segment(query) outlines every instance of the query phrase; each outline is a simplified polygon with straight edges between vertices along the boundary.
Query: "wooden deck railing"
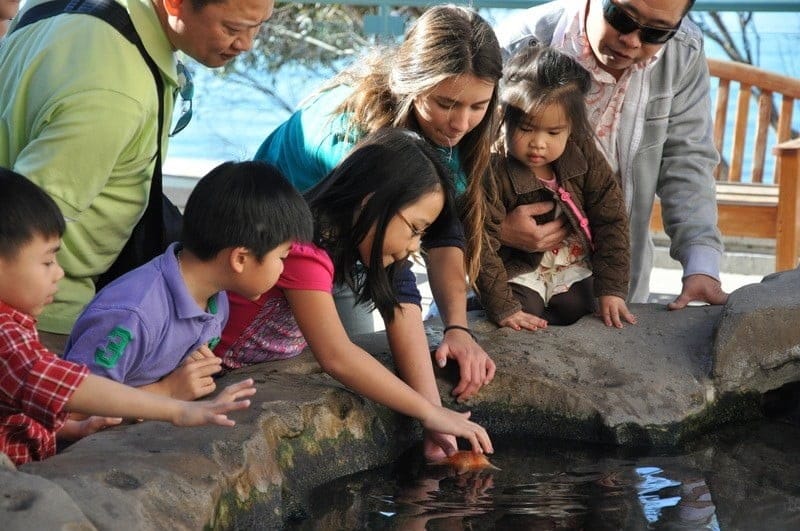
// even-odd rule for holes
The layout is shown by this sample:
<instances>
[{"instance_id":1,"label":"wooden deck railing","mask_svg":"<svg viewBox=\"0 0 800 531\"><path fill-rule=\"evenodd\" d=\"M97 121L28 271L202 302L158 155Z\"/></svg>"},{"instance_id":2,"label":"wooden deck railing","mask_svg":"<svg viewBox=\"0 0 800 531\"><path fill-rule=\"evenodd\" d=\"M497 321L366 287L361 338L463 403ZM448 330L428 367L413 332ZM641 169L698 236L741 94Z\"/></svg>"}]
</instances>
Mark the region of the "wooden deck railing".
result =
<instances>
[{"instance_id":1,"label":"wooden deck railing","mask_svg":"<svg viewBox=\"0 0 800 531\"><path fill-rule=\"evenodd\" d=\"M765 238L776 240L776 271L796 268L800 249L799 236L800 192L800 140L790 141L794 101L800 97L800 80L781 75L741 63L712 59L708 59L710 75L719 79L714 116L714 141L723 161L714 172L717 182L718 224L723 236ZM777 142L773 152L776 157L772 182L766 184L764 172L767 153L767 140L770 129L774 129ZM727 150L724 136L727 129L729 102L734 88L737 90L732 142ZM663 230L660 207L657 201L652 217L651 228L656 231ZM756 125L754 132L749 126L751 103L755 97ZM744 173L745 153L749 148L751 162L748 175ZM752 131L754 137L748 141L748 133ZM776 103L773 96L779 97Z\"/></svg>"}]
</instances>

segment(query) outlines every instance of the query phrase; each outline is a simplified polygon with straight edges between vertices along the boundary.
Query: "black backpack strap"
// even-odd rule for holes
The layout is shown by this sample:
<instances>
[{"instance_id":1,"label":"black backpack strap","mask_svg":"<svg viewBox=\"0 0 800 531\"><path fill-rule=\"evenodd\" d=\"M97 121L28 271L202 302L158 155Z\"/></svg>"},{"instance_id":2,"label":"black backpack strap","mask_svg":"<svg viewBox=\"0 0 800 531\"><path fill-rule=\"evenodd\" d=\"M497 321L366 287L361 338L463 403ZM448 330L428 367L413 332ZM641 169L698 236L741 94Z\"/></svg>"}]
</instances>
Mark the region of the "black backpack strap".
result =
<instances>
[{"instance_id":1,"label":"black backpack strap","mask_svg":"<svg viewBox=\"0 0 800 531\"><path fill-rule=\"evenodd\" d=\"M151 72L156 85L158 100L158 130L154 169L146 211L139 223L148 225L142 228L146 234L164 234L163 219L165 207L163 203L162 149L161 151L164 120L164 81L155 62L146 50L134 26L126 9L113 0L51 0L32 7L23 14L13 31L17 31L23 27L41 20L66 13L85 14L97 17L113 27L130 42L136 46ZM113 271L114 265L108 273L110 277L118 276L119 272ZM126 248L133 243L129 241Z\"/></svg>"},{"instance_id":2,"label":"black backpack strap","mask_svg":"<svg viewBox=\"0 0 800 531\"><path fill-rule=\"evenodd\" d=\"M125 8L113 0L51 0L32 7L26 11L13 30L16 31L32 23L64 13L80 13L92 15L105 21L119 31L125 38L138 47L141 41Z\"/></svg>"}]
</instances>

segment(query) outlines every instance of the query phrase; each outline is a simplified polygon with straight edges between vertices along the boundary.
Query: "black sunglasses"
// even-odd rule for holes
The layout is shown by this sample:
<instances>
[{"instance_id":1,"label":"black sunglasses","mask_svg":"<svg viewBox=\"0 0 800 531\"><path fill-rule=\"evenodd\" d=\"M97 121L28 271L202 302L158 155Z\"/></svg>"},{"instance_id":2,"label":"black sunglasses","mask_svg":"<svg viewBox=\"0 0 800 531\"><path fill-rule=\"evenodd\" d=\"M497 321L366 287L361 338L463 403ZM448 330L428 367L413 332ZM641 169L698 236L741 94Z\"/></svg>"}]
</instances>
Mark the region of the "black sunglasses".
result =
<instances>
[{"instance_id":1,"label":"black sunglasses","mask_svg":"<svg viewBox=\"0 0 800 531\"><path fill-rule=\"evenodd\" d=\"M621 34L625 35L636 31L640 31L640 38L642 42L650 44L664 44L674 36L679 27L669 28L661 28L643 25L630 16L623 8L616 4L611 0L604 0L603 5L603 12L604 18L608 24Z\"/></svg>"}]
</instances>

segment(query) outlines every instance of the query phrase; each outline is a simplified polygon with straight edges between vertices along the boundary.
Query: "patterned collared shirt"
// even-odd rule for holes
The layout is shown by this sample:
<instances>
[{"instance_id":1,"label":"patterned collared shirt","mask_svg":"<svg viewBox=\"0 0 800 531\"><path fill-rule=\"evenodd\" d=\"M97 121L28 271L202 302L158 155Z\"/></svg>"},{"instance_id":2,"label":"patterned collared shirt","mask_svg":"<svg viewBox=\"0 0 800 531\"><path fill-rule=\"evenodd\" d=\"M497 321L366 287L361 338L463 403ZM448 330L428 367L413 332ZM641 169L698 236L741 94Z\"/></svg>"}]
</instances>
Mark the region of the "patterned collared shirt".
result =
<instances>
[{"instance_id":1,"label":"patterned collared shirt","mask_svg":"<svg viewBox=\"0 0 800 531\"><path fill-rule=\"evenodd\" d=\"M42 345L39 341L34 319L0 301L0 452L5 452L16 465L46 458L56 454L56 432L63 426L67 416L64 406L89 373L87 367L60 359Z\"/></svg>"},{"instance_id":2,"label":"patterned collared shirt","mask_svg":"<svg viewBox=\"0 0 800 531\"><path fill-rule=\"evenodd\" d=\"M636 63L626 69L618 80L602 68L594 55L585 30L586 24L586 9L578 9L563 35L554 35L552 44L572 56L591 74L592 82L590 91L586 98L588 120L595 130L598 146L614 172L619 172L619 156L617 142L623 104L631 91L629 99L634 105L641 99L632 92L642 90L640 84L630 85L635 73L645 69L657 60L662 53L661 51L644 63ZM641 81L641 75L636 77Z\"/></svg>"}]
</instances>

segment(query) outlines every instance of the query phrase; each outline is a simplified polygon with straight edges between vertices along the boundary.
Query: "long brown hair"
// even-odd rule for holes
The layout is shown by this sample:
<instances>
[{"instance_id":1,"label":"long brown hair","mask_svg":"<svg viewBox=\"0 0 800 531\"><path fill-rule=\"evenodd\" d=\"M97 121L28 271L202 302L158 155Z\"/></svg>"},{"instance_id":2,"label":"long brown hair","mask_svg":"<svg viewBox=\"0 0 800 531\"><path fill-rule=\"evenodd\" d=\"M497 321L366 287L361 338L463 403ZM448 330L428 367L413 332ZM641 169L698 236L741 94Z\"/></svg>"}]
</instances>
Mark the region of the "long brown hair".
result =
<instances>
[{"instance_id":1,"label":"long brown hair","mask_svg":"<svg viewBox=\"0 0 800 531\"><path fill-rule=\"evenodd\" d=\"M350 122L356 134L367 134L386 126L404 127L419 130L413 111L414 100L444 80L457 75L470 74L490 82L495 86L486 114L477 126L465 135L458 145L462 166L467 178L466 198L483 193L482 181L489 170L490 151L496 124L496 111L498 100L497 84L502 76L502 58L499 43L490 25L472 9L453 5L439 5L426 10L409 29L402 44L395 48L378 50L357 65L344 71L331 81L327 87L345 84L355 89L336 111L350 114ZM477 235L468 237L465 255L467 273L472 281L476 278L479 266L484 210L482 201L467 200L471 210L464 217L466 234Z\"/></svg>"}]
</instances>

